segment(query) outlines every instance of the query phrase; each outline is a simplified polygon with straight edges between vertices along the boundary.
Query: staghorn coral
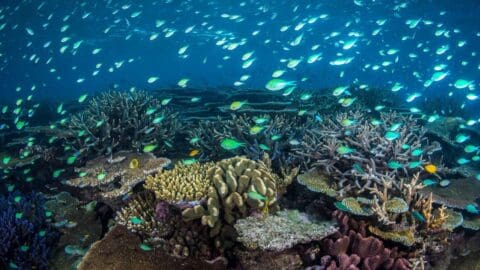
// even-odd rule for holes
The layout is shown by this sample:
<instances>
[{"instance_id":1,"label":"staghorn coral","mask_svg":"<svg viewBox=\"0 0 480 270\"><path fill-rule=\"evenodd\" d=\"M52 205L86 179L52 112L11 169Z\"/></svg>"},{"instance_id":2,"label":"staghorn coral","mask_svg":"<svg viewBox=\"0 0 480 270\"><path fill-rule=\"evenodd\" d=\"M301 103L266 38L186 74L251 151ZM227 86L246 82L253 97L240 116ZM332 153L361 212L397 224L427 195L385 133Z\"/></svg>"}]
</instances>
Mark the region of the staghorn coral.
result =
<instances>
[{"instance_id":1,"label":"staghorn coral","mask_svg":"<svg viewBox=\"0 0 480 270\"><path fill-rule=\"evenodd\" d=\"M64 136L65 144L84 156L92 154L111 154L121 150L141 150L145 145L157 144L156 153L164 153L166 145L174 139L175 135L181 128L175 114L166 109L160 108L160 102L152 96L143 91L127 92L110 91L102 93L98 96L91 99L86 109L70 117L61 131L62 135L68 130L68 135Z\"/></svg>"},{"instance_id":2,"label":"staghorn coral","mask_svg":"<svg viewBox=\"0 0 480 270\"><path fill-rule=\"evenodd\" d=\"M284 114L266 114L257 116L245 115L237 115L233 114L230 119L224 119L218 118L214 121L208 120L199 121L198 126L188 131L188 138L191 142L193 138L197 139L192 145L199 148L205 157L211 160L217 160L232 156L232 152L223 149L220 145L221 140L225 138L235 138L246 145L236 150L233 154L238 155L244 155L251 159L257 160L262 158L263 154L267 153L275 163L276 166L281 167L281 165L294 163L294 160L289 155L292 144L292 140L298 140L313 124L313 120L309 117L302 117ZM265 123L257 124L258 119L265 119ZM255 131L252 127L259 128Z\"/></svg>"},{"instance_id":3,"label":"staghorn coral","mask_svg":"<svg viewBox=\"0 0 480 270\"><path fill-rule=\"evenodd\" d=\"M167 201L171 203L185 201L199 201L205 198L209 187L211 186L212 181L207 172L214 167L214 163L208 163L202 164L196 163L191 165L177 164L174 169L164 171L153 176L147 176L145 188L154 191L157 199Z\"/></svg>"},{"instance_id":4,"label":"staghorn coral","mask_svg":"<svg viewBox=\"0 0 480 270\"><path fill-rule=\"evenodd\" d=\"M295 245L302 243L307 243L320 240L329 235L336 232L335 223L330 221L315 221L306 215L295 210L283 210L264 218L256 216L252 216L238 220L234 226L240 236L236 239L250 249L259 249L279 252L291 248Z\"/></svg>"},{"instance_id":5,"label":"staghorn coral","mask_svg":"<svg viewBox=\"0 0 480 270\"><path fill-rule=\"evenodd\" d=\"M424 134L425 132L413 117L401 115L395 112L381 113L379 119L367 118L359 111L338 114L334 117L327 117L314 128L307 130L305 135L302 139L300 145L293 147L294 156L301 160L306 167L313 167L328 174L332 178L337 179L338 189L341 194L352 193L357 196L366 192L370 188L374 188L374 183L380 187L383 183L382 179L391 180L410 177L415 172L421 171L421 167L412 165L427 163L427 156L438 148L432 148Z\"/></svg>"},{"instance_id":6,"label":"staghorn coral","mask_svg":"<svg viewBox=\"0 0 480 270\"><path fill-rule=\"evenodd\" d=\"M116 154L108 157L100 157L88 162L85 167L75 169L80 175L80 177L65 181L66 185L77 187L84 189L92 189L99 192L94 195L106 200L114 200L126 194L136 185L146 179L148 175L159 172L172 162L166 158L157 158L151 154L147 153L140 153L120 152ZM138 161L138 166L132 166L131 161Z\"/></svg>"},{"instance_id":7,"label":"staghorn coral","mask_svg":"<svg viewBox=\"0 0 480 270\"><path fill-rule=\"evenodd\" d=\"M48 260L51 255L54 248L60 237L59 232L52 226L50 216L51 212L47 212L44 205L45 199L38 193L31 193L25 196L17 192L13 192L7 197L0 194L0 269L12 268L25 269L49 269L49 264Z\"/></svg>"},{"instance_id":8,"label":"staghorn coral","mask_svg":"<svg viewBox=\"0 0 480 270\"><path fill-rule=\"evenodd\" d=\"M172 234L174 230L174 220L169 218L171 215L168 210L164 211L164 218L160 221L156 216L156 201L154 193L149 191L144 192L136 195L127 205L117 212L115 220L118 224L124 225L127 229L144 237L158 237L163 238Z\"/></svg>"}]
</instances>

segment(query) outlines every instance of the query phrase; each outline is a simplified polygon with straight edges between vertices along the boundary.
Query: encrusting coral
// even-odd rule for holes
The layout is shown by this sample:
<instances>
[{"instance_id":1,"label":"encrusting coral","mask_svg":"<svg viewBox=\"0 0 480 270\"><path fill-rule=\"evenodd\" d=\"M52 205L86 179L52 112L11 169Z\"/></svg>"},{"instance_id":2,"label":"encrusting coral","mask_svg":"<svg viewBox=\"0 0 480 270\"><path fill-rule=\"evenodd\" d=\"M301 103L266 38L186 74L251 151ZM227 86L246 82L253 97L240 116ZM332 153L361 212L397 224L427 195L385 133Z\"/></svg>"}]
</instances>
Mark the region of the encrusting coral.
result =
<instances>
[{"instance_id":1,"label":"encrusting coral","mask_svg":"<svg viewBox=\"0 0 480 270\"><path fill-rule=\"evenodd\" d=\"M234 226L240 236L236 239L248 248L275 251L282 251L293 247L294 245L302 243L308 243L312 241L319 241L327 236L336 232L335 222L329 221L319 221L311 220L312 218L303 213L301 213L296 210L282 210L266 217L252 216L243 219L239 219Z\"/></svg>"},{"instance_id":2,"label":"encrusting coral","mask_svg":"<svg viewBox=\"0 0 480 270\"><path fill-rule=\"evenodd\" d=\"M176 133L181 129L175 114L164 108L158 100L146 92L141 91L127 92L112 91L103 93L91 99L86 109L72 116L62 129L68 130L68 136L63 135L67 146L87 157L90 154L111 154L121 150L140 150L147 145L157 144L156 153L163 153L170 142L171 145ZM60 131L65 134L64 130Z\"/></svg>"},{"instance_id":3,"label":"encrusting coral","mask_svg":"<svg viewBox=\"0 0 480 270\"><path fill-rule=\"evenodd\" d=\"M186 201L187 202L194 201L198 201L205 198L209 187L211 186L212 180L208 173L209 170L215 166L213 162L201 164L197 163L189 165L182 164L178 164L171 170L166 170L153 176L147 176L145 184L145 188L154 191L157 199L167 201L171 203Z\"/></svg>"},{"instance_id":4,"label":"encrusting coral","mask_svg":"<svg viewBox=\"0 0 480 270\"><path fill-rule=\"evenodd\" d=\"M65 181L66 185L72 186L84 189L93 189L100 192L95 192L96 196L106 200L114 200L126 194L136 185L146 179L148 175L159 172L172 162L166 158L156 158L153 154L144 153L119 152L115 154L107 157L100 157L88 162L85 167L75 169L79 177Z\"/></svg>"}]
</instances>

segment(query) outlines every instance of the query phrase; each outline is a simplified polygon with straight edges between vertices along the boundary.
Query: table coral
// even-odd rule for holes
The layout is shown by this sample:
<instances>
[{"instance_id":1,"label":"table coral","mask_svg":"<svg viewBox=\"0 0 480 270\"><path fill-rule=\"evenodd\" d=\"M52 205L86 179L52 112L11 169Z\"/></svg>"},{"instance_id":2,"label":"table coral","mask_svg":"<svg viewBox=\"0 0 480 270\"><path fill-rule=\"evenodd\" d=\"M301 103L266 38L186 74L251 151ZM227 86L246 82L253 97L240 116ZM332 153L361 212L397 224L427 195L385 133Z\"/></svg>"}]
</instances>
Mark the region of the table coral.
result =
<instances>
[{"instance_id":1,"label":"table coral","mask_svg":"<svg viewBox=\"0 0 480 270\"><path fill-rule=\"evenodd\" d=\"M290 248L297 244L320 240L329 235L336 232L335 222L329 221L317 221L313 220L305 214L301 213L296 210L283 210L276 213L265 218L256 216L252 216L236 221L235 228L240 236L236 239L249 248L254 249L258 248L263 250L280 251Z\"/></svg>"},{"instance_id":2,"label":"table coral","mask_svg":"<svg viewBox=\"0 0 480 270\"><path fill-rule=\"evenodd\" d=\"M153 154L144 153L120 152L114 155L106 157L103 156L87 162L86 167L76 168L75 170L80 176L80 177L64 181L66 185L77 187L83 189L93 189L96 196L108 200L114 200L126 194L136 185L146 179L148 175L161 171L172 162L166 158L156 158ZM135 159L138 163L138 167L131 167L130 162Z\"/></svg>"}]
</instances>

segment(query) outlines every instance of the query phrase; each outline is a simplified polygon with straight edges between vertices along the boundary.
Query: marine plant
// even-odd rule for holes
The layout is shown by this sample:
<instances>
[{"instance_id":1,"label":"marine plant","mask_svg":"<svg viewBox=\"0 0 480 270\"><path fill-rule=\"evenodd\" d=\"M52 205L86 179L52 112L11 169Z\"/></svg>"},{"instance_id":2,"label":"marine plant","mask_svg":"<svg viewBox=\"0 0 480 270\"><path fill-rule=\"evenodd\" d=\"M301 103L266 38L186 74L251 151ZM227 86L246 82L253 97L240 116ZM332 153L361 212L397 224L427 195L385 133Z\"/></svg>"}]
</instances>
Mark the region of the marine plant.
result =
<instances>
[{"instance_id":1,"label":"marine plant","mask_svg":"<svg viewBox=\"0 0 480 270\"><path fill-rule=\"evenodd\" d=\"M41 194L37 193L32 193L24 195L18 192L14 192L6 196L0 194L0 269L49 269L49 264L48 260L54 248L60 237L60 233L55 228L51 222L51 212L46 211L44 206L45 200Z\"/></svg>"}]
</instances>

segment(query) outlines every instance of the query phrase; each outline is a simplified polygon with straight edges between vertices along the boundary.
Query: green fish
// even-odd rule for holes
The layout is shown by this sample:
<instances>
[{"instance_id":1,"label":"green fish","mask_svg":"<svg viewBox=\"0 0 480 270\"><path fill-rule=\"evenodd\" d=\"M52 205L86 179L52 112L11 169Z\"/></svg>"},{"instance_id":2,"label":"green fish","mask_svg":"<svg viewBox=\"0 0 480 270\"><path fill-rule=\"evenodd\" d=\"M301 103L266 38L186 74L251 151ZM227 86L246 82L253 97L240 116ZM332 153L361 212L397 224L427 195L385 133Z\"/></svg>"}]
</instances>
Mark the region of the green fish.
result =
<instances>
[{"instance_id":1,"label":"green fish","mask_svg":"<svg viewBox=\"0 0 480 270\"><path fill-rule=\"evenodd\" d=\"M419 221L423 223L426 221L425 217L418 211L413 211L412 214L413 217Z\"/></svg>"},{"instance_id":2,"label":"green fish","mask_svg":"<svg viewBox=\"0 0 480 270\"><path fill-rule=\"evenodd\" d=\"M6 157L3 157L2 162L4 165L8 165L10 163L11 159L12 158L8 156L4 156Z\"/></svg>"},{"instance_id":3,"label":"green fish","mask_svg":"<svg viewBox=\"0 0 480 270\"><path fill-rule=\"evenodd\" d=\"M251 127L249 131L250 135L255 135L261 133L265 128L264 126L260 126L256 125L252 127Z\"/></svg>"},{"instance_id":4,"label":"green fish","mask_svg":"<svg viewBox=\"0 0 480 270\"><path fill-rule=\"evenodd\" d=\"M103 172L102 172L98 174L96 178L98 178L96 179L100 181L104 180L107 175L107 173Z\"/></svg>"},{"instance_id":5,"label":"green fish","mask_svg":"<svg viewBox=\"0 0 480 270\"><path fill-rule=\"evenodd\" d=\"M58 178L63 171L65 170L63 169L57 169L59 170L55 170L53 173L53 178Z\"/></svg>"},{"instance_id":6,"label":"green fish","mask_svg":"<svg viewBox=\"0 0 480 270\"><path fill-rule=\"evenodd\" d=\"M78 157L74 155L67 158L67 164L70 165L74 164L77 158Z\"/></svg>"},{"instance_id":7,"label":"green fish","mask_svg":"<svg viewBox=\"0 0 480 270\"><path fill-rule=\"evenodd\" d=\"M171 98L166 98L168 99L164 99L161 101L161 105L165 106L166 105L173 99Z\"/></svg>"},{"instance_id":8,"label":"green fish","mask_svg":"<svg viewBox=\"0 0 480 270\"><path fill-rule=\"evenodd\" d=\"M465 134L459 133L461 134L457 134L455 138L455 141L458 143L462 143L470 139L470 136L469 136Z\"/></svg>"},{"instance_id":9,"label":"green fish","mask_svg":"<svg viewBox=\"0 0 480 270\"><path fill-rule=\"evenodd\" d=\"M226 150L234 150L239 148L245 146L245 143L243 143L232 138L224 138L221 142L221 147Z\"/></svg>"},{"instance_id":10,"label":"green fish","mask_svg":"<svg viewBox=\"0 0 480 270\"><path fill-rule=\"evenodd\" d=\"M337 153L339 153L341 155L349 154L354 152L355 150L347 146L342 146L344 145L340 146L336 149Z\"/></svg>"},{"instance_id":11,"label":"green fish","mask_svg":"<svg viewBox=\"0 0 480 270\"><path fill-rule=\"evenodd\" d=\"M471 145L467 145L466 147L465 145L464 151L467 153L472 153L478 150L480 148L477 146Z\"/></svg>"},{"instance_id":12,"label":"green fish","mask_svg":"<svg viewBox=\"0 0 480 270\"><path fill-rule=\"evenodd\" d=\"M163 116L159 116L161 117L157 117L151 122L154 124L158 124L162 122L165 117Z\"/></svg>"},{"instance_id":13,"label":"green fish","mask_svg":"<svg viewBox=\"0 0 480 270\"><path fill-rule=\"evenodd\" d=\"M190 144L194 144L200 141L200 138L198 137L193 137L195 138L191 138L189 141Z\"/></svg>"},{"instance_id":14,"label":"green fish","mask_svg":"<svg viewBox=\"0 0 480 270\"><path fill-rule=\"evenodd\" d=\"M155 113L157 109L158 108L153 107L149 107L146 112L146 115L151 115Z\"/></svg>"},{"instance_id":15,"label":"green fish","mask_svg":"<svg viewBox=\"0 0 480 270\"><path fill-rule=\"evenodd\" d=\"M270 151L271 150L267 145L263 144L259 144L259 148L265 151Z\"/></svg>"},{"instance_id":16,"label":"green fish","mask_svg":"<svg viewBox=\"0 0 480 270\"><path fill-rule=\"evenodd\" d=\"M417 168L421 166L422 164L421 162L417 161L413 161L409 163L408 164L408 168L411 169Z\"/></svg>"},{"instance_id":17,"label":"green fish","mask_svg":"<svg viewBox=\"0 0 480 270\"><path fill-rule=\"evenodd\" d=\"M144 146L143 151L143 152L148 153L149 153L155 150L158 146L157 144L152 144Z\"/></svg>"},{"instance_id":18,"label":"green fish","mask_svg":"<svg viewBox=\"0 0 480 270\"><path fill-rule=\"evenodd\" d=\"M466 164L470 162L471 161L465 158L460 158L458 159L457 160L457 164L462 165Z\"/></svg>"},{"instance_id":19,"label":"green fish","mask_svg":"<svg viewBox=\"0 0 480 270\"><path fill-rule=\"evenodd\" d=\"M354 169L358 172L362 174L363 174L365 173L361 166L357 163L354 163L353 166Z\"/></svg>"},{"instance_id":20,"label":"green fish","mask_svg":"<svg viewBox=\"0 0 480 270\"><path fill-rule=\"evenodd\" d=\"M392 141L399 138L400 136L401 135L397 132L393 131L387 131L384 136L387 140Z\"/></svg>"},{"instance_id":21,"label":"green fish","mask_svg":"<svg viewBox=\"0 0 480 270\"><path fill-rule=\"evenodd\" d=\"M143 220L135 216L131 216L133 217L130 217L130 221L132 224L137 225L143 223Z\"/></svg>"},{"instance_id":22,"label":"green fish","mask_svg":"<svg viewBox=\"0 0 480 270\"><path fill-rule=\"evenodd\" d=\"M438 182L434 180L430 179L426 179L422 181L422 184L425 186L429 186L438 184Z\"/></svg>"},{"instance_id":23,"label":"green fish","mask_svg":"<svg viewBox=\"0 0 480 270\"><path fill-rule=\"evenodd\" d=\"M88 95L89 94L83 94L85 95L81 95L78 100L79 103L82 103L87 99Z\"/></svg>"},{"instance_id":24,"label":"green fish","mask_svg":"<svg viewBox=\"0 0 480 270\"><path fill-rule=\"evenodd\" d=\"M266 201L266 197L259 193L254 191L248 192L248 197L254 200Z\"/></svg>"},{"instance_id":25,"label":"green fish","mask_svg":"<svg viewBox=\"0 0 480 270\"><path fill-rule=\"evenodd\" d=\"M394 169L394 170L398 169L403 168L403 165L397 161L389 161L387 164L387 165L390 169Z\"/></svg>"},{"instance_id":26,"label":"green fish","mask_svg":"<svg viewBox=\"0 0 480 270\"><path fill-rule=\"evenodd\" d=\"M295 85L295 81L286 81L282 79L276 78L271 80L265 85L266 89L267 89L271 91L278 91L283 89L287 87Z\"/></svg>"},{"instance_id":27,"label":"green fish","mask_svg":"<svg viewBox=\"0 0 480 270\"><path fill-rule=\"evenodd\" d=\"M423 152L424 151L420 149L416 149L412 151L411 154L411 155L416 157L421 155Z\"/></svg>"},{"instance_id":28,"label":"green fish","mask_svg":"<svg viewBox=\"0 0 480 270\"><path fill-rule=\"evenodd\" d=\"M465 206L465 209L468 213L473 214L480 214L480 212L476 206L472 204L469 204Z\"/></svg>"},{"instance_id":29,"label":"green fish","mask_svg":"<svg viewBox=\"0 0 480 270\"><path fill-rule=\"evenodd\" d=\"M140 249L142 249L144 251L151 251L152 249L150 246L144 243L142 243L139 245Z\"/></svg>"},{"instance_id":30,"label":"green fish","mask_svg":"<svg viewBox=\"0 0 480 270\"><path fill-rule=\"evenodd\" d=\"M274 141L278 140L283 136L279 135L272 135L271 138L272 141Z\"/></svg>"},{"instance_id":31,"label":"green fish","mask_svg":"<svg viewBox=\"0 0 480 270\"><path fill-rule=\"evenodd\" d=\"M182 164L186 165L190 165L198 162L197 159L193 158L189 158L191 159L184 159L182 160Z\"/></svg>"}]
</instances>

